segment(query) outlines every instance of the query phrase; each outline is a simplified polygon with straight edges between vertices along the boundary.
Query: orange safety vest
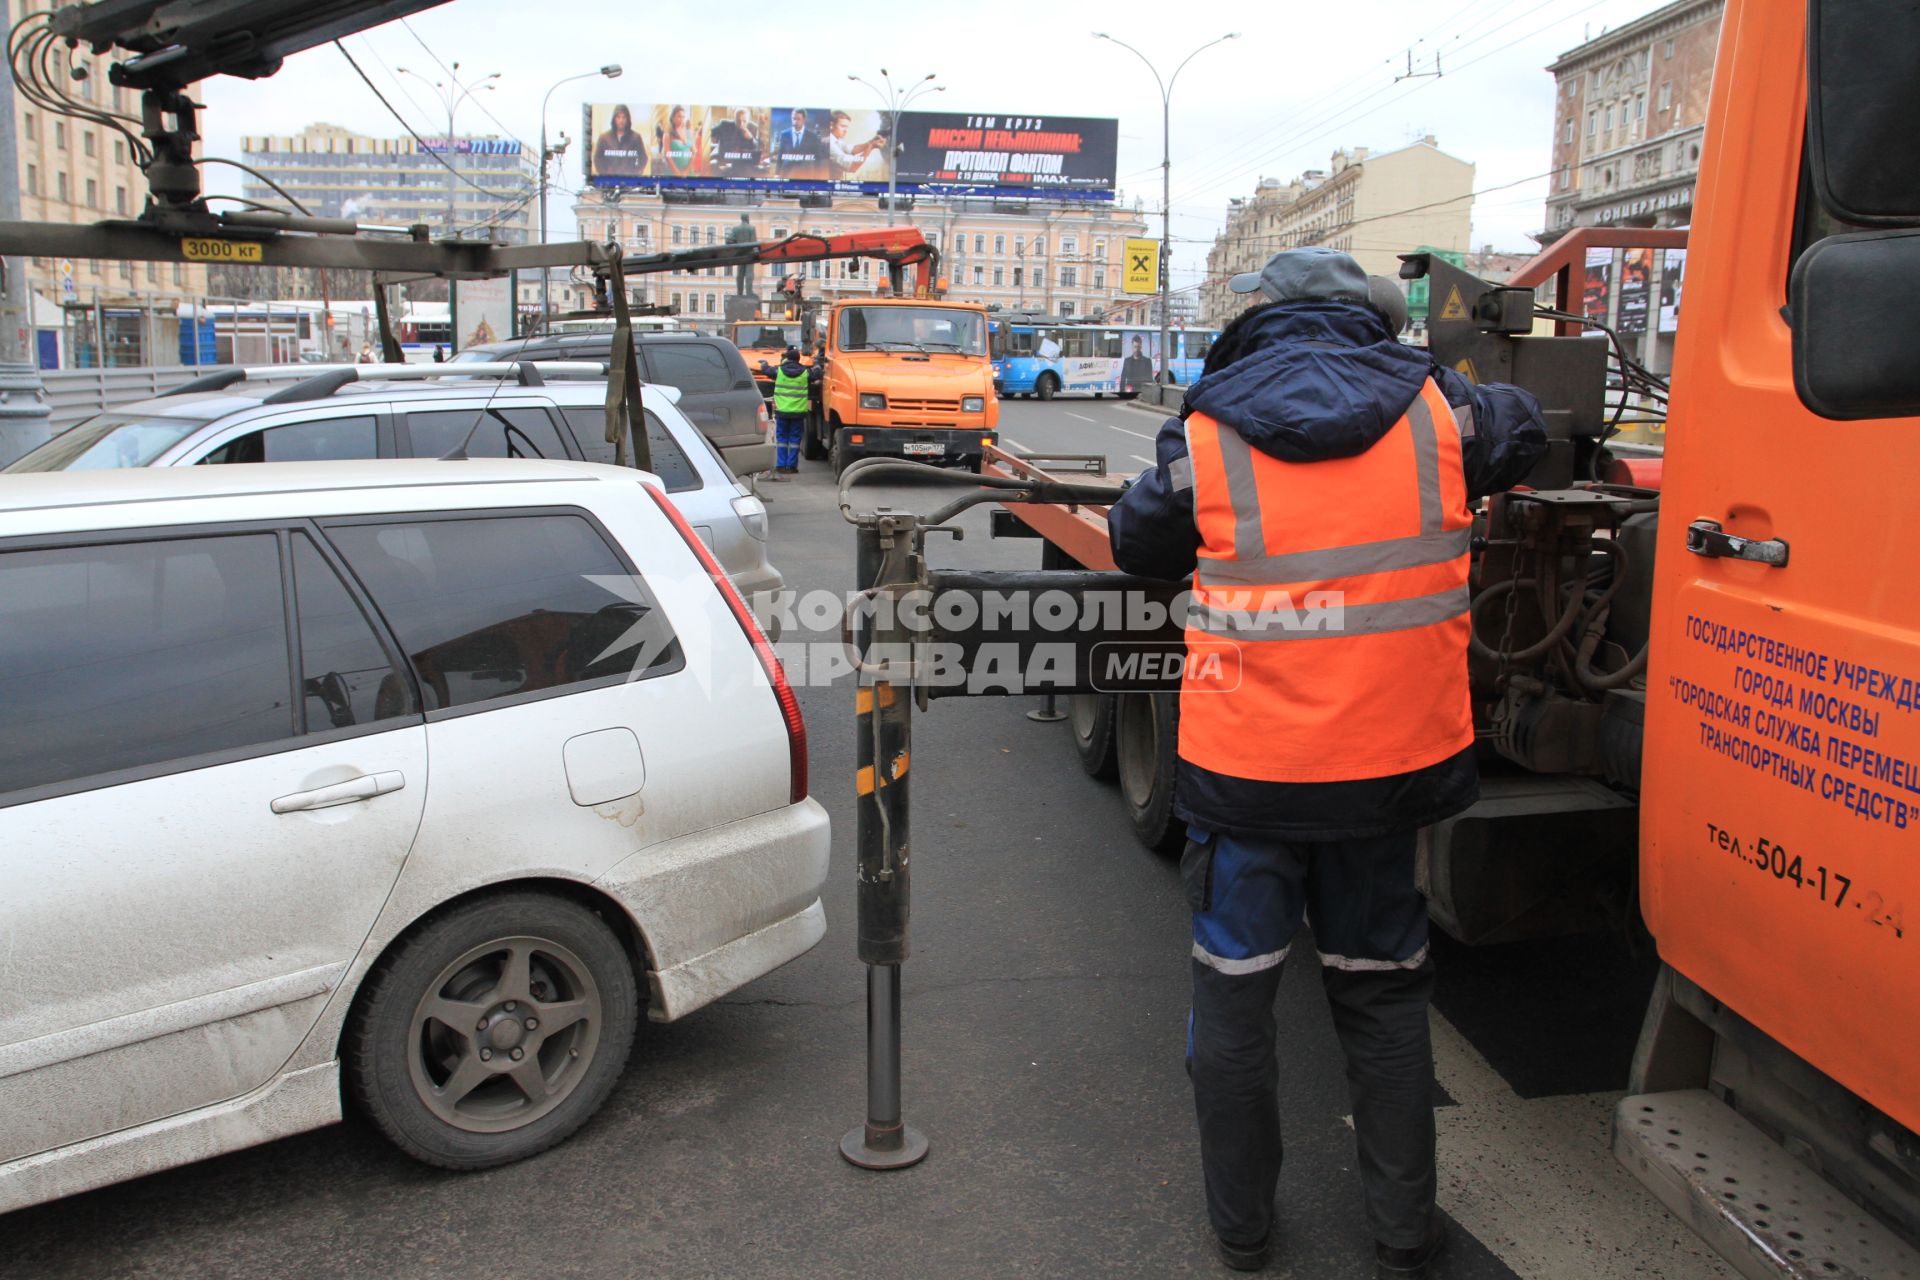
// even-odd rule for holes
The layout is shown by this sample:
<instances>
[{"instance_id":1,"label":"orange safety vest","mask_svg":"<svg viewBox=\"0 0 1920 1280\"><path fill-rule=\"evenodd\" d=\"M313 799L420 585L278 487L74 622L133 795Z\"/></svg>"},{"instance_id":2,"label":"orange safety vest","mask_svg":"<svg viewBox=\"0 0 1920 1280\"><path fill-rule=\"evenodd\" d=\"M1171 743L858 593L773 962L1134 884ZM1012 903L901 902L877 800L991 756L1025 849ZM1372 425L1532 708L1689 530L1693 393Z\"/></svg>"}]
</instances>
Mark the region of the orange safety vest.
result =
<instances>
[{"instance_id":1,"label":"orange safety vest","mask_svg":"<svg viewBox=\"0 0 1920 1280\"><path fill-rule=\"evenodd\" d=\"M1187 421L1195 516L1202 543L1185 635L1188 652L1180 706L1178 752L1189 763L1228 776L1279 782L1326 782L1389 776L1438 763L1472 744L1473 728L1468 681L1470 516L1462 460L1462 436L1473 432L1470 408L1459 418L1430 379L1405 413L1371 448L1356 456L1305 463L1286 462L1253 448L1235 431L1198 412Z\"/></svg>"}]
</instances>

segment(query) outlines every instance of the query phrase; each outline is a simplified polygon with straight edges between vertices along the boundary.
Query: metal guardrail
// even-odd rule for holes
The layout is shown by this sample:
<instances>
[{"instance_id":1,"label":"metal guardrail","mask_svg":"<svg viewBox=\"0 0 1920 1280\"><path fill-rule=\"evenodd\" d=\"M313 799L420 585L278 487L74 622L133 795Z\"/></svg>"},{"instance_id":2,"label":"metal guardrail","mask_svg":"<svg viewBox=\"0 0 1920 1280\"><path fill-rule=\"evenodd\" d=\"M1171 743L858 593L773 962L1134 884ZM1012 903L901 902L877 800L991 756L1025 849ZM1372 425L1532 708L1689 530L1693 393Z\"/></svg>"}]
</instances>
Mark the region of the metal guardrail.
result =
<instances>
[{"instance_id":1,"label":"metal guardrail","mask_svg":"<svg viewBox=\"0 0 1920 1280\"><path fill-rule=\"evenodd\" d=\"M50 405L50 427L56 434L105 409L159 396L190 380L220 371L230 366L140 366L50 370L40 371Z\"/></svg>"}]
</instances>

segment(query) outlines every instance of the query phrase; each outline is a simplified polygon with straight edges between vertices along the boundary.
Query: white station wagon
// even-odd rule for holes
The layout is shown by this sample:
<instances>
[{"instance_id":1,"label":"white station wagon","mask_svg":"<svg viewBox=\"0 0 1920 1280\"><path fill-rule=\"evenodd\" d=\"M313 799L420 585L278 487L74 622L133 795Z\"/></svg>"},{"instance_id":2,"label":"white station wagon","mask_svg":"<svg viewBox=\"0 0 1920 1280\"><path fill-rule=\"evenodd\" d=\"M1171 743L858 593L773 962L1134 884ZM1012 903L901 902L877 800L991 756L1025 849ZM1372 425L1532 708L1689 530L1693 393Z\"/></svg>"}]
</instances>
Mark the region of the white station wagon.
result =
<instances>
[{"instance_id":1,"label":"white station wagon","mask_svg":"<svg viewBox=\"0 0 1920 1280\"><path fill-rule=\"evenodd\" d=\"M804 952L821 938L829 820L807 793L805 728L777 663L725 574L648 476L595 464L477 460L283 464L0 476L0 1137L0 1211L333 1122L348 1096L404 1151L451 1169L498 1165L555 1144L588 1119L621 1074L640 1014L672 1021Z\"/></svg>"}]
</instances>

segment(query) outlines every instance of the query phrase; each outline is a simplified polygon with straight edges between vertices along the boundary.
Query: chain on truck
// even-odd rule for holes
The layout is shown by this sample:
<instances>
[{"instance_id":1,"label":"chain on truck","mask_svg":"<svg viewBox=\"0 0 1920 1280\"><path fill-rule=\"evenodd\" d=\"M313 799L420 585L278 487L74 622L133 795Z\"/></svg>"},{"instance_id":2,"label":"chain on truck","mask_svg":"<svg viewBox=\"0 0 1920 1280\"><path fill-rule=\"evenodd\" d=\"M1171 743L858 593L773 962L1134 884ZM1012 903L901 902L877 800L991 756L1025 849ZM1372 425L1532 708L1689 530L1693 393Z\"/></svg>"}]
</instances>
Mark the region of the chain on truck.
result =
<instances>
[{"instance_id":1,"label":"chain on truck","mask_svg":"<svg viewBox=\"0 0 1920 1280\"><path fill-rule=\"evenodd\" d=\"M1543 252L1508 284L1489 284L1429 254L1406 254L1401 275L1429 280L1432 357L1474 380L1519 383L1544 404L1552 447L1525 485L1481 504L1474 527L1470 672L1484 795L1472 809L1427 831L1424 886L1433 920L1462 943L1487 944L1604 928L1648 931L1662 963L1611 1135L1617 1158L1746 1276L1920 1277L1919 986L1906 906L1920 894L1920 606L1893 532L1908 522L1907 477L1920 462L1920 330L1910 298L1920 270L1919 10L1897 0L1728 0L1691 230L1580 229ZM848 626L858 664L859 949L870 966L869 1119L841 1144L849 1160L879 1168L913 1162L928 1144L900 1115L898 974L908 950L909 748L911 713L944 696L1013 691L1067 699L1080 766L1114 779L1143 844L1169 851L1182 837L1172 812L1181 585L1114 573L1103 513L1123 487L1098 457L1017 455L987 448L979 488L929 514L858 508L858 485L913 465L865 462L842 475L842 509L856 526L863 626ZM1572 303L1588 248L1685 249L1687 289L1671 389ZM992 533L1040 541L1039 570L976 572L931 569L924 550L964 509L993 501ZM958 654L963 677L989 647L1016 649L1016 683L937 678L934 653ZM946 625L1012 596L1030 605L1014 626ZM1666 449L1636 449L1616 437L1633 418L1670 423ZM1032 604L1056 592L1091 629L1038 626ZM875 603L921 602L911 623ZM1034 660L1043 647L1069 652L1066 664Z\"/></svg>"}]
</instances>

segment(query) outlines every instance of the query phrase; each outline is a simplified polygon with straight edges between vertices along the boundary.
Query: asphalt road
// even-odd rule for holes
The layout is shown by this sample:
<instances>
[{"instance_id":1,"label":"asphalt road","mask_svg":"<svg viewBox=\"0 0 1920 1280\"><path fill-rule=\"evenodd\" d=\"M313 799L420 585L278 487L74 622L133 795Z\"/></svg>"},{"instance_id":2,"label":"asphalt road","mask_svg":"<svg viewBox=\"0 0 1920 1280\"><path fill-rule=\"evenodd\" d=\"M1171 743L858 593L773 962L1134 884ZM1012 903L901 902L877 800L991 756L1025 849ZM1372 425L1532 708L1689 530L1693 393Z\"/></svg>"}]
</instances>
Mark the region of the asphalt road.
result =
<instances>
[{"instance_id":1,"label":"asphalt road","mask_svg":"<svg viewBox=\"0 0 1920 1280\"><path fill-rule=\"evenodd\" d=\"M930 1158L913 1170L875 1175L845 1165L835 1144L863 1116L863 971L852 953L852 685L803 688L814 788L836 821L827 941L799 961L674 1026L644 1025L625 1077L603 1112L566 1145L512 1168L454 1176L403 1159L360 1120L0 1218L0 1277L412 1277L929 1277L1226 1275L1210 1252L1182 1052L1189 941L1175 864L1137 847L1114 789L1081 775L1064 725L1026 720L1031 700L943 700L914 722L914 955L905 969L905 1111L933 1142ZM1653 965L1619 937L1469 950L1441 945L1435 1019L1443 1208L1459 1227L1442 1278L1731 1276L1609 1156L1606 1122L1624 1079ZM1287 1156L1280 1194L1278 1275L1330 1280L1374 1274L1353 1161L1343 1075L1314 966L1294 965L1280 991ZM776 559L795 588L850 588L853 546L823 465L807 463L798 482L771 487ZM1109 400L1004 405L1002 435L1028 452L1103 452L1120 472L1144 466L1158 419ZM964 541L936 540L936 563L982 567L1033 566L1038 543L990 540L979 510ZM924 484L877 495L893 506L931 506L945 492Z\"/></svg>"}]
</instances>

